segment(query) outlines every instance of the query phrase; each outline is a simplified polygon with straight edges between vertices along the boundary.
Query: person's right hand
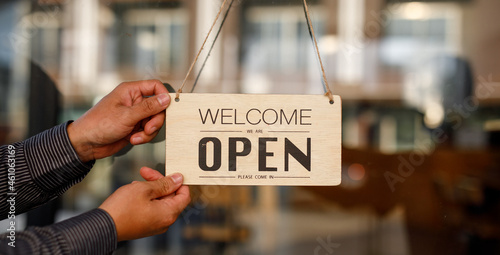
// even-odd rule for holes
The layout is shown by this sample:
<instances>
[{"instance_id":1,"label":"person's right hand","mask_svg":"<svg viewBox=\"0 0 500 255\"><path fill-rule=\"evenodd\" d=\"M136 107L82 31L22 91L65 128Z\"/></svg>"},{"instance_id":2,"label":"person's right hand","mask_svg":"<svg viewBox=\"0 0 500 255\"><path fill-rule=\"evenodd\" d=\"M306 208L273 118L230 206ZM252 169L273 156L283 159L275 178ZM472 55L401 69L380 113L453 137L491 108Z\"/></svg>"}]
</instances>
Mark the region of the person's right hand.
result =
<instances>
[{"instance_id":1,"label":"person's right hand","mask_svg":"<svg viewBox=\"0 0 500 255\"><path fill-rule=\"evenodd\" d=\"M160 173L144 166L141 170L141 174L148 182L143 182L135 181L132 183L121 187L105 200L99 208L105 210L112 218L116 227L118 241L131 240L163 233L174 223L178 216L191 201L189 190L188 186L182 186L183 176L178 173L165 177Z\"/></svg>"}]
</instances>

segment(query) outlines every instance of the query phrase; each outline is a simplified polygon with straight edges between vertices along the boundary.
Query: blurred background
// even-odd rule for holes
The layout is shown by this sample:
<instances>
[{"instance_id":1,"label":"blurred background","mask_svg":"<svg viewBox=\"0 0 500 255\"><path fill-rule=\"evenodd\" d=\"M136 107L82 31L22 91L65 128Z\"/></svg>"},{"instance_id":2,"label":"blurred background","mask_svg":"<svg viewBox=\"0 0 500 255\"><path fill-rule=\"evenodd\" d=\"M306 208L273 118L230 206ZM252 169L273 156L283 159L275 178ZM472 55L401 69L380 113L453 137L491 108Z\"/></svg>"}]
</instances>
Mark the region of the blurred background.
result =
<instances>
[{"instance_id":1,"label":"blurred background","mask_svg":"<svg viewBox=\"0 0 500 255\"><path fill-rule=\"evenodd\" d=\"M309 0L310 10L328 80L334 93L343 97L343 138L342 185L335 187L246 187L192 186L193 201L166 234L119 244L116 254L473 254L500 254L500 28L500 0L435 0L413 1L385 0ZM159 79L178 89L221 4L221 0L19 0L0 2L0 145L22 140L57 124L77 118L124 80ZM308 33L301 0L234 0L234 5L194 92L242 93L323 94L319 68ZM138 171L142 165L164 171L165 150L164 135L160 135L150 144L124 149L113 157L98 161L84 181L71 189L60 199L22 216L18 222L23 227L50 224L95 208L119 186L141 179ZM189 90L201 65L200 60L187 84ZM0 222L1 229L6 229L8 222Z\"/></svg>"}]
</instances>

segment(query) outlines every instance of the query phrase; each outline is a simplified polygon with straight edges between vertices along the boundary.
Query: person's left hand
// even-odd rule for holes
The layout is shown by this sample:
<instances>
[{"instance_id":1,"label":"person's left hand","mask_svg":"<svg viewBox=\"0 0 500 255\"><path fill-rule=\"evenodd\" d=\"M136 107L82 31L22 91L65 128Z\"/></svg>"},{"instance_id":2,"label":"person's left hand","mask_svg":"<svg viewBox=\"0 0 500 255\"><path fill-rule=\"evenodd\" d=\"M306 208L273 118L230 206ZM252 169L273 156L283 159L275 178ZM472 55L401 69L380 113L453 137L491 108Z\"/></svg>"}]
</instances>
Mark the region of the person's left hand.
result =
<instances>
[{"instance_id":1,"label":"person's left hand","mask_svg":"<svg viewBox=\"0 0 500 255\"><path fill-rule=\"evenodd\" d=\"M85 162L110 156L114 154L126 146L129 142L134 145L146 143L152 140L156 135L162 126L165 119L165 110L170 102L170 97L167 90L161 82L157 80L146 80L148 81L125 82L116 87L112 92L105 97L96 105L74 122L68 126L68 134L71 142L81 160Z\"/></svg>"}]
</instances>

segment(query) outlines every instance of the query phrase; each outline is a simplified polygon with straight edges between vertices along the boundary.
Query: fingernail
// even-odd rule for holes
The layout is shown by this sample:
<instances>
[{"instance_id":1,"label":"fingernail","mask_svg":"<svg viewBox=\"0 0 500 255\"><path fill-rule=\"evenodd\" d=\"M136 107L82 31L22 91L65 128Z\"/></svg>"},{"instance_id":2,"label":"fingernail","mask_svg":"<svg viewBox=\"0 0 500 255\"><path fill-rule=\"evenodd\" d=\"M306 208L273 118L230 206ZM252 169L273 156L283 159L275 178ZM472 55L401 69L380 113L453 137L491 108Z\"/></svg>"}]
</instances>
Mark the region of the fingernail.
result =
<instances>
[{"instance_id":1,"label":"fingernail","mask_svg":"<svg viewBox=\"0 0 500 255\"><path fill-rule=\"evenodd\" d=\"M168 105L170 101L170 97L168 93L163 93L165 94L159 94L157 97L160 104L160 105L164 106Z\"/></svg>"},{"instance_id":2,"label":"fingernail","mask_svg":"<svg viewBox=\"0 0 500 255\"><path fill-rule=\"evenodd\" d=\"M173 181L175 184L182 183L183 179L183 178L182 174L178 173L174 173L176 174L171 175L171 177Z\"/></svg>"},{"instance_id":3,"label":"fingernail","mask_svg":"<svg viewBox=\"0 0 500 255\"><path fill-rule=\"evenodd\" d=\"M135 137L133 138L132 139L132 144L139 144L143 143L143 138L141 137Z\"/></svg>"},{"instance_id":4,"label":"fingernail","mask_svg":"<svg viewBox=\"0 0 500 255\"><path fill-rule=\"evenodd\" d=\"M150 133L154 133L157 129L157 127L153 127L150 129Z\"/></svg>"}]
</instances>

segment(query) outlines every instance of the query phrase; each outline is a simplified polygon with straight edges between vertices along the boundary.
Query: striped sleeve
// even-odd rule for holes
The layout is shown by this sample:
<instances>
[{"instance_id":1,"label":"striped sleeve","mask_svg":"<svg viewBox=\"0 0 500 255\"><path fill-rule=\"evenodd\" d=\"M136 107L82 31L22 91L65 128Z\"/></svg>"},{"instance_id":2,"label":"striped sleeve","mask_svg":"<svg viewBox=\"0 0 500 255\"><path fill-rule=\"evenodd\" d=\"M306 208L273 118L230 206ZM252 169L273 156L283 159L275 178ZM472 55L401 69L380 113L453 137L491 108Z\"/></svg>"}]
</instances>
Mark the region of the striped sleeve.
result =
<instances>
[{"instance_id":1,"label":"striped sleeve","mask_svg":"<svg viewBox=\"0 0 500 255\"><path fill-rule=\"evenodd\" d=\"M43 189L57 195L62 195L68 188L81 181L92 168L94 161L87 164L81 162L76 152L72 146L67 131L67 126L69 121L46 131L41 134L26 140L25 147L28 166L30 168L34 181Z\"/></svg>"},{"instance_id":2,"label":"striped sleeve","mask_svg":"<svg viewBox=\"0 0 500 255\"><path fill-rule=\"evenodd\" d=\"M75 184L81 181L93 166L94 161L85 164L81 162L70 142L67 130L67 125L71 122L68 122L45 131L22 142L0 147L0 201L5 201L11 198L15 198L15 215L20 214L49 201L61 195L68 189ZM0 203L0 219L6 219L11 212L9 203Z\"/></svg>"},{"instance_id":3,"label":"striped sleeve","mask_svg":"<svg viewBox=\"0 0 500 255\"><path fill-rule=\"evenodd\" d=\"M15 225L15 216L44 203L62 194L73 185L81 181L93 166L94 161L87 163L82 163L74 150L68 137L67 128L68 122L45 131L24 141L8 145L0 146L0 219L9 218ZM117 240L116 232L113 220L104 210L96 209L86 213L62 222L45 227L32 227L24 231L14 232L16 242L12 242L12 233L8 232L0 236L0 254L109 254L116 248Z\"/></svg>"},{"instance_id":4,"label":"striped sleeve","mask_svg":"<svg viewBox=\"0 0 500 255\"><path fill-rule=\"evenodd\" d=\"M88 254L98 255L99 254L111 254L116 248L117 243L116 236L116 232L113 220L104 210L99 209L95 209L86 213L59 223L44 227L32 227L15 235L15 248L7 244L12 241L8 239L7 234L0 236L0 254L12 255L17 254L52 254L56 255L71 254L71 255Z\"/></svg>"}]
</instances>

